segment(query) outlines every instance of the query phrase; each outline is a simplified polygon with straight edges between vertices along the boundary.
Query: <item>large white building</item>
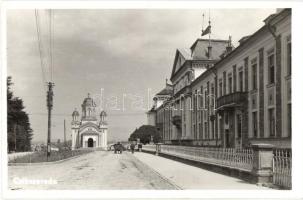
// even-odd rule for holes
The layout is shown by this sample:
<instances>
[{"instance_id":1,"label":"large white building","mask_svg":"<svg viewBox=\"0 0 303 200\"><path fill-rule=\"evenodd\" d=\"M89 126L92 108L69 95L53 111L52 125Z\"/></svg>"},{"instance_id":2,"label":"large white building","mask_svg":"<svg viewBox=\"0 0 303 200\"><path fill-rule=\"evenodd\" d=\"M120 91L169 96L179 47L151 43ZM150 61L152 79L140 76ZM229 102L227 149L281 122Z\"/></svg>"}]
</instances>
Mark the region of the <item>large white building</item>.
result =
<instances>
[{"instance_id":1,"label":"large white building","mask_svg":"<svg viewBox=\"0 0 303 200\"><path fill-rule=\"evenodd\" d=\"M155 118L155 124L162 133L163 142L167 144L173 144L237 148L246 147L256 143L269 143L278 147L291 148L291 9L280 9L275 13L269 16L264 21L264 26L249 36L245 36L239 41L240 45L235 49L231 44L231 40L212 40L198 39L188 51L177 50L174 61L171 79L173 92L165 101L148 112L149 119Z\"/></svg>"},{"instance_id":2,"label":"large white building","mask_svg":"<svg viewBox=\"0 0 303 200\"><path fill-rule=\"evenodd\" d=\"M83 148L100 148L107 149L107 123L105 119L107 115L105 111L100 112L100 120L97 119L96 112L96 105L93 99L88 95L88 97L84 99L82 106L82 114L81 121L79 117L79 113L76 109L72 114L72 120L71 124L72 134L72 149Z\"/></svg>"}]
</instances>

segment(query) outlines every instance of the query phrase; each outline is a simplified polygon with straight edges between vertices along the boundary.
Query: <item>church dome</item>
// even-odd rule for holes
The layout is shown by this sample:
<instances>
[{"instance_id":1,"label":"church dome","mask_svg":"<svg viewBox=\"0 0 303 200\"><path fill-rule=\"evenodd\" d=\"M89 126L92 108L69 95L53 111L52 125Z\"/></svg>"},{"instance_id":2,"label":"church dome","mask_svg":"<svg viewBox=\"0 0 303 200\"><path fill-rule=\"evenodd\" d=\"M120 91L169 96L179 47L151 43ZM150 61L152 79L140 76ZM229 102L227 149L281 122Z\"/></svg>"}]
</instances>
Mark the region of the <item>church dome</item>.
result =
<instances>
[{"instance_id":1,"label":"church dome","mask_svg":"<svg viewBox=\"0 0 303 200\"><path fill-rule=\"evenodd\" d=\"M75 109L72 114L72 116L79 116L79 112Z\"/></svg>"},{"instance_id":2,"label":"church dome","mask_svg":"<svg viewBox=\"0 0 303 200\"><path fill-rule=\"evenodd\" d=\"M107 116L107 113L103 110L102 112L101 110L100 116Z\"/></svg>"},{"instance_id":3,"label":"church dome","mask_svg":"<svg viewBox=\"0 0 303 200\"><path fill-rule=\"evenodd\" d=\"M88 97L84 99L83 104L83 106L88 107L94 106L94 104L93 100L90 96L90 94L88 94Z\"/></svg>"}]
</instances>

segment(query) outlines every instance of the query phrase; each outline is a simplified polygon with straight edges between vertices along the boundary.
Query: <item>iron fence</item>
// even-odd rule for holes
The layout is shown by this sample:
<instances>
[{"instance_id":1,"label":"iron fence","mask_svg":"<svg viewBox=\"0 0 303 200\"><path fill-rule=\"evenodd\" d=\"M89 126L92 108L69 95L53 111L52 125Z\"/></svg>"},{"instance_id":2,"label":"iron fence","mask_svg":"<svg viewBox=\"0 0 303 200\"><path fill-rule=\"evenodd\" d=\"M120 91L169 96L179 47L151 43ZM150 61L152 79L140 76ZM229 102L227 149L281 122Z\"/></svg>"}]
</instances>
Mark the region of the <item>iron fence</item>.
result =
<instances>
[{"instance_id":1,"label":"iron fence","mask_svg":"<svg viewBox=\"0 0 303 200\"><path fill-rule=\"evenodd\" d=\"M157 146L155 145L143 145L142 148L144 151L152 152L156 153L156 150Z\"/></svg>"},{"instance_id":2,"label":"iron fence","mask_svg":"<svg viewBox=\"0 0 303 200\"><path fill-rule=\"evenodd\" d=\"M283 187L287 188L291 188L291 181L292 175L291 171L292 167L292 161L291 150L287 149L276 149L275 151L274 149L273 164L273 184Z\"/></svg>"},{"instance_id":3,"label":"iron fence","mask_svg":"<svg viewBox=\"0 0 303 200\"><path fill-rule=\"evenodd\" d=\"M157 152L163 154L185 159L199 162L211 164L223 167L227 167L253 173L253 164L254 154L253 149L246 149L224 148L202 147L183 146L169 145L164 145L144 145L143 150L156 153ZM282 188L289 189L292 187L292 158L291 149L273 149L272 168L272 183Z\"/></svg>"},{"instance_id":4,"label":"iron fence","mask_svg":"<svg viewBox=\"0 0 303 200\"><path fill-rule=\"evenodd\" d=\"M160 153L181 158L195 161L207 163L222 166L238 169L245 171L251 171L253 166L253 153L252 149L243 149L223 148L201 147L180 146L168 145L161 145L159 149ZM147 151L151 151L156 152L156 145L146 145L142 148Z\"/></svg>"}]
</instances>

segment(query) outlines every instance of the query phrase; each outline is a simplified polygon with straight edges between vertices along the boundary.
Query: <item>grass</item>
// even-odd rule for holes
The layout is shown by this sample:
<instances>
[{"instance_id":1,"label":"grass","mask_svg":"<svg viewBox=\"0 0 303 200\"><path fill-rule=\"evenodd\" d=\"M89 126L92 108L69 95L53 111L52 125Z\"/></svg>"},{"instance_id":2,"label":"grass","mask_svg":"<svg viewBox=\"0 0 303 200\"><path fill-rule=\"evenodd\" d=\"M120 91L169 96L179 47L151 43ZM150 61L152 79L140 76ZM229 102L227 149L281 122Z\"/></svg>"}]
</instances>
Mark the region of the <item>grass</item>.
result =
<instances>
[{"instance_id":1,"label":"grass","mask_svg":"<svg viewBox=\"0 0 303 200\"><path fill-rule=\"evenodd\" d=\"M48 162L57 161L72 157L88 153L94 151L90 149L80 149L78 150L66 150L56 151L52 151L50 156L48 160L46 155L47 155L45 151L37 152L35 152L31 154L20 157L18 157L9 161L9 163L31 163Z\"/></svg>"}]
</instances>

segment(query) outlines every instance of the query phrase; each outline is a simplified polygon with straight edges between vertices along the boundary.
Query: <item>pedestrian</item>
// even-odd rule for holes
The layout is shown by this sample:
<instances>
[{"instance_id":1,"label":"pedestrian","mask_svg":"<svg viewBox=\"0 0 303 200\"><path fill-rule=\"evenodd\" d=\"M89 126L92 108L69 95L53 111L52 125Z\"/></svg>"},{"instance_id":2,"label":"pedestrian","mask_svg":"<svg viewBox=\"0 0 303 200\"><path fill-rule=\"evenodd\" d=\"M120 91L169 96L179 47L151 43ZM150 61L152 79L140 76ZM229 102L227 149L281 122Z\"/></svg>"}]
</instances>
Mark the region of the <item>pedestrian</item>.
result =
<instances>
[{"instance_id":1,"label":"pedestrian","mask_svg":"<svg viewBox=\"0 0 303 200\"><path fill-rule=\"evenodd\" d=\"M142 152L142 143L140 143L139 142L138 147L139 152Z\"/></svg>"},{"instance_id":2,"label":"pedestrian","mask_svg":"<svg viewBox=\"0 0 303 200\"><path fill-rule=\"evenodd\" d=\"M133 142L130 146L130 148L133 155L135 148L135 144Z\"/></svg>"}]
</instances>

